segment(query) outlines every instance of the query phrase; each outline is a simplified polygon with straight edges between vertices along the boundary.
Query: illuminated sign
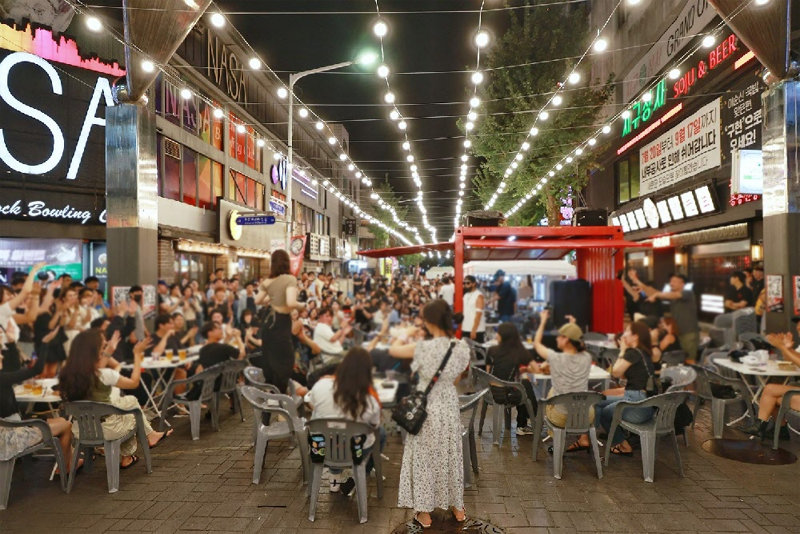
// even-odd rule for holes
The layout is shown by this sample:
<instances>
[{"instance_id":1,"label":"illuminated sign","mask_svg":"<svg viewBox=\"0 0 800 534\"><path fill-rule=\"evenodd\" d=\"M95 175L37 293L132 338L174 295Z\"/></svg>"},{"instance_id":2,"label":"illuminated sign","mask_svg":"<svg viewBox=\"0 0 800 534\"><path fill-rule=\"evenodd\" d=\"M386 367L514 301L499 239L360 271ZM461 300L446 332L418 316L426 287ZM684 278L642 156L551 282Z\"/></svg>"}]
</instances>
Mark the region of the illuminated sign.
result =
<instances>
[{"instance_id":1,"label":"illuminated sign","mask_svg":"<svg viewBox=\"0 0 800 534\"><path fill-rule=\"evenodd\" d=\"M738 39L735 35L731 34L719 45L709 53L706 60L700 60L695 68L693 67L685 73L677 80L673 86L673 99L688 94L697 81L707 76L710 72L718 67L740 49L737 47L738 43Z\"/></svg>"},{"instance_id":2,"label":"illuminated sign","mask_svg":"<svg viewBox=\"0 0 800 534\"><path fill-rule=\"evenodd\" d=\"M73 207L69 203L59 206L49 205L43 200L32 200L25 202L20 199L8 199L4 197L0 207L0 216L11 218L35 219L62 222L79 222L82 226L88 223L101 224L106 224L106 211L102 210L97 216L92 210Z\"/></svg>"},{"instance_id":3,"label":"illuminated sign","mask_svg":"<svg viewBox=\"0 0 800 534\"><path fill-rule=\"evenodd\" d=\"M281 189L285 189L287 185L287 161L282 158L275 164L271 165L270 170L270 174L271 182L276 185L280 185Z\"/></svg>"},{"instance_id":4,"label":"illuminated sign","mask_svg":"<svg viewBox=\"0 0 800 534\"><path fill-rule=\"evenodd\" d=\"M629 115L624 121L622 133L622 138L630 134L652 118L653 114L666 104L666 80L661 80L657 85L654 92L655 94L650 93L650 99L646 101L642 100L636 102L629 107Z\"/></svg>"},{"instance_id":5,"label":"illuminated sign","mask_svg":"<svg viewBox=\"0 0 800 534\"><path fill-rule=\"evenodd\" d=\"M659 213L657 208L655 204L652 199L648 198L643 201L642 207L647 223L651 228L655 229L659 227L660 221Z\"/></svg>"},{"instance_id":6,"label":"illuminated sign","mask_svg":"<svg viewBox=\"0 0 800 534\"><path fill-rule=\"evenodd\" d=\"M709 185L704 185L694 190L698 203L700 212L704 214L714 212L716 208L713 197L711 193Z\"/></svg>"},{"instance_id":7,"label":"illuminated sign","mask_svg":"<svg viewBox=\"0 0 800 534\"><path fill-rule=\"evenodd\" d=\"M731 194L737 194L760 195L763 191L763 159L761 150L734 150L732 154L732 167L731 190Z\"/></svg>"},{"instance_id":8,"label":"illuminated sign","mask_svg":"<svg viewBox=\"0 0 800 534\"><path fill-rule=\"evenodd\" d=\"M234 100L238 102L247 102L247 86L245 78L245 63L216 36L209 29L207 33L207 52L208 56L207 67L207 77L212 80Z\"/></svg>"},{"instance_id":9,"label":"illuminated sign","mask_svg":"<svg viewBox=\"0 0 800 534\"><path fill-rule=\"evenodd\" d=\"M667 248L671 246L671 240L670 236L660 236L652 239L652 244L653 248Z\"/></svg>"},{"instance_id":10,"label":"illuminated sign","mask_svg":"<svg viewBox=\"0 0 800 534\"><path fill-rule=\"evenodd\" d=\"M610 215L611 221L622 226L624 232L653 229L655 230L664 225L716 212L719 208L710 182L687 189L658 197L650 197L644 198L640 201L631 202L626 209L617 211ZM660 244L655 246L670 246L663 235Z\"/></svg>"},{"instance_id":11,"label":"illuminated sign","mask_svg":"<svg viewBox=\"0 0 800 534\"><path fill-rule=\"evenodd\" d=\"M678 196L672 196L667 201L670 208L670 211L674 220L679 220L684 218L682 207Z\"/></svg>"},{"instance_id":12,"label":"illuminated sign","mask_svg":"<svg viewBox=\"0 0 800 534\"><path fill-rule=\"evenodd\" d=\"M645 229L648 225L643 209L639 208L634 211L634 212L638 226L642 229Z\"/></svg>"},{"instance_id":13,"label":"illuminated sign","mask_svg":"<svg viewBox=\"0 0 800 534\"><path fill-rule=\"evenodd\" d=\"M659 213L660 219L663 223L668 223L672 221L671 213L670 213L668 205L666 200L661 200L656 203L656 205Z\"/></svg>"},{"instance_id":14,"label":"illuminated sign","mask_svg":"<svg viewBox=\"0 0 800 534\"><path fill-rule=\"evenodd\" d=\"M633 230L639 230L639 226L636 219L634 212L628 212L628 213L624 215L627 217L628 223L632 231Z\"/></svg>"},{"instance_id":15,"label":"illuminated sign","mask_svg":"<svg viewBox=\"0 0 800 534\"><path fill-rule=\"evenodd\" d=\"M699 211L693 194L690 190L681 194L680 196L685 215L688 217L692 217L698 215Z\"/></svg>"}]
</instances>

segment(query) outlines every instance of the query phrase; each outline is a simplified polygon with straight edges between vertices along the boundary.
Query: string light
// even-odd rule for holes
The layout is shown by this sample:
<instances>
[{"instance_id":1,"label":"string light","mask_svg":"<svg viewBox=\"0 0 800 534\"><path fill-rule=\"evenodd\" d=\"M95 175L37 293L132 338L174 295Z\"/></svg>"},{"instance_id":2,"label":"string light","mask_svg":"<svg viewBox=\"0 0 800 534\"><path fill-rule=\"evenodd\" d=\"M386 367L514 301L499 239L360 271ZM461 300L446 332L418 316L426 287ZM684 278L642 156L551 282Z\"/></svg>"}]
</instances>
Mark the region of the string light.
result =
<instances>
[{"instance_id":1,"label":"string light","mask_svg":"<svg viewBox=\"0 0 800 534\"><path fill-rule=\"evenodd\" d=\"M210 21L213 26L217 28L221 28L225 26L226 20L224 16L220 12L216 12L210 15Z\"/></svg>"},{"instance_id":2,"label":"string light","mask_svg":"<svg viewBox=\"0 0 800 534\"><path fill-rule=\"evenodd\" d=\"M91 16L86 18L85 22L86 26L90 31L94 32L98 32L103 29L103 25L99 18L94 16Z\"/></svg>"}]
</instances>

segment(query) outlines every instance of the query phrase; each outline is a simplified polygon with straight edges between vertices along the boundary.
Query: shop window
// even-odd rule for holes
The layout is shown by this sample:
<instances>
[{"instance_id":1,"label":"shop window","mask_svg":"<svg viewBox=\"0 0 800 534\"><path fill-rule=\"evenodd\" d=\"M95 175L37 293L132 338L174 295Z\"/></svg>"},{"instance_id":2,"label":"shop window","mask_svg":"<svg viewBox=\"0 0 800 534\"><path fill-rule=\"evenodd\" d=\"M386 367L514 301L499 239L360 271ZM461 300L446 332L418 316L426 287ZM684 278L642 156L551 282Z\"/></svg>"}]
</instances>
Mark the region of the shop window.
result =
<instances>
[{"instance_id":1,"label":"shop window","mask_svg":"<svg viewBox=\"0 0 800 534\"><path fill-rule=\"evenodd\" d=\"M255 208L262 211L264 210L265 186L260 183L256 183L256 189Z\"/></svg>"},{"instance_id":2,"label":"shop window","mask_svg":"<svg viewBox=\"0 0 800 534\"><path fill-rule=\"evenodd\" d=\"M246 184L246 200L245 204L251 207L255 207L256 201L256 182L253 180L248 178L245 180Z\"/></svg>"},{"instance_id":3,"label":"shop window","mask_svg":"<svg viewBox=\"0 0 800 534\"><path fill-rule=\"evenodd\" d=\"M217 204L217 198L223 195L223 168L221 164L217 162L212 162L212 180L213 184L212 199L212 203L215 207Z\"/></svg>"},{"instance_id":4,"label":"shop window","mask_svg":"<svg viewBox=\"0 0 800 534\"><path fill-rule=\"evenodd\" d=\"M163 159L163 174L162 197L179 201L181 200L180 184L181 164L181 145L168 138L162 137Z\"/></svg>"},{"instance_id":5,"label":"shop window","mask_svg":"<svg viewBox=\"0 0 800 534\"><path fill-rule=\"evenodd\" d=\"M211 208L214 204L213 199L214 195L213 191L212 172L212 161L208 158L202 155L198 155L197 164L198 187L197 206L204 208Z\"/></svg>"},{"instance_id":6,"label":"shop window","mask_svg":"<svg viewBox=\"0 0 800 534\"><path fill-rule=\"evenodd\" d=\"M183 146L183 155L182 159L183 165L183 172L182 176L183 182L182 186L183 202L190 205L197 205L197 184L196 167L197 165L196 160L197 154L193 151Z\"/></svg>"},{"instance_id":7,"label":"shop window","mask_svg":"<svg viewBox=\"0 0 800 534\"><path fill-rule=\"evenodd\" d=\"M615 180L617 192L617 204L622 204L639 197L640 186L639 175L639 157L637 153L631 154L628 158L616 162L615 167Z\"/></svg>"},{"instance_id":8,"label":"shop window","mask_svg":"<svg viewBox=\"0 0 800 534\"><path fill-rule=\"evenodd\" d=\"M231 176L230 181L229 193L228 198L233 201L242 204L246 204L247 193L246 192L246 184L247 178L243 175L234 171L230 171Z\"/></svg>"}]
</instances>

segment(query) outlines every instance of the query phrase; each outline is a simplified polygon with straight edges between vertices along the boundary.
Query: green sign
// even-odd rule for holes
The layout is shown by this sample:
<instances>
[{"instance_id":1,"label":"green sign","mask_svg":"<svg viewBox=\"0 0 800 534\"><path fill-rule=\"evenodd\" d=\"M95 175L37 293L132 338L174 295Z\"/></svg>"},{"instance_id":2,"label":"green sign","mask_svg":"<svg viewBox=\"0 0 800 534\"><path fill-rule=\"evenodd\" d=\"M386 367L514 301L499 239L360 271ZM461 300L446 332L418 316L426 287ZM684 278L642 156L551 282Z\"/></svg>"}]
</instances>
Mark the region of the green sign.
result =
<instances>
[{"instance_id":1,"label":"green sign","mask_svg":"<svg viewBox=\"0 0 800 534\"><path fill-rule=\"evenodd\" d=\"M625 118L622 133L623 138L642 126L651 119L655 111L664 106L666 102L666 80L661 80L655 88L655 93L649 101L639 100L629 107L629 116Z\"/></svg>"}]
</instances>

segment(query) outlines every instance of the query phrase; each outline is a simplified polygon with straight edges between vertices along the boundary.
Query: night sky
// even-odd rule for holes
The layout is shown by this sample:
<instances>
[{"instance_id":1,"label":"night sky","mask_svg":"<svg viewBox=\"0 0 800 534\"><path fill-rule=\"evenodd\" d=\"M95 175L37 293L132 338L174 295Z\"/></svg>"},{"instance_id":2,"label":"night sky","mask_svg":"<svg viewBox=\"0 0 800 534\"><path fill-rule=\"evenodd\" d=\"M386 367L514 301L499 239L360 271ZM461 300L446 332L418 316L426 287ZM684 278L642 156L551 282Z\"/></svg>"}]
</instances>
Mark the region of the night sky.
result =
<instances>
[{"instance_id":1,"label":"night sky","mask_svg":"<svg viewBox=\"0 0 800 534\"><path fill-rule=\"evenodd\" d=\"M419 167L430 224L437 226L437 238L445 240L452 234L463 136L456 121L468 111L469 72L443 72L464 71L475 67L476 49L472 42L478 26L478 13L432 13L433 10L478 10L481 0L377 0L390 31L384 40L386 62L392 72L389 80L400 110L407 119L413 152ZM221 0L217 4L266 62L288 82L288 73L315 68L352 59L367 47L378 52L380 40L372 33L372 25L377 20L375 0ZM401 144L403 138L397 124L389 119L390 106L382 101L386 86L373 70L354 66L338 72L314 75L299 82L296 91L299 97L326 121L343 123L350 135L350 156L376 183L387 178L396 192L403 193L410 203L410 221L419 227L425 241L430 237L422 228L420 213L411 199L416 193ZM503 12L484 14L484 26L492 29L503 24ZM480 206L468 187L462 213ZM416 11L420 13L387 14L392 11ZM486 6L493 7L498 2L489 1ZM334 14L317 14L313 12L338 12Z\"/></svg>"}]
</instances>

